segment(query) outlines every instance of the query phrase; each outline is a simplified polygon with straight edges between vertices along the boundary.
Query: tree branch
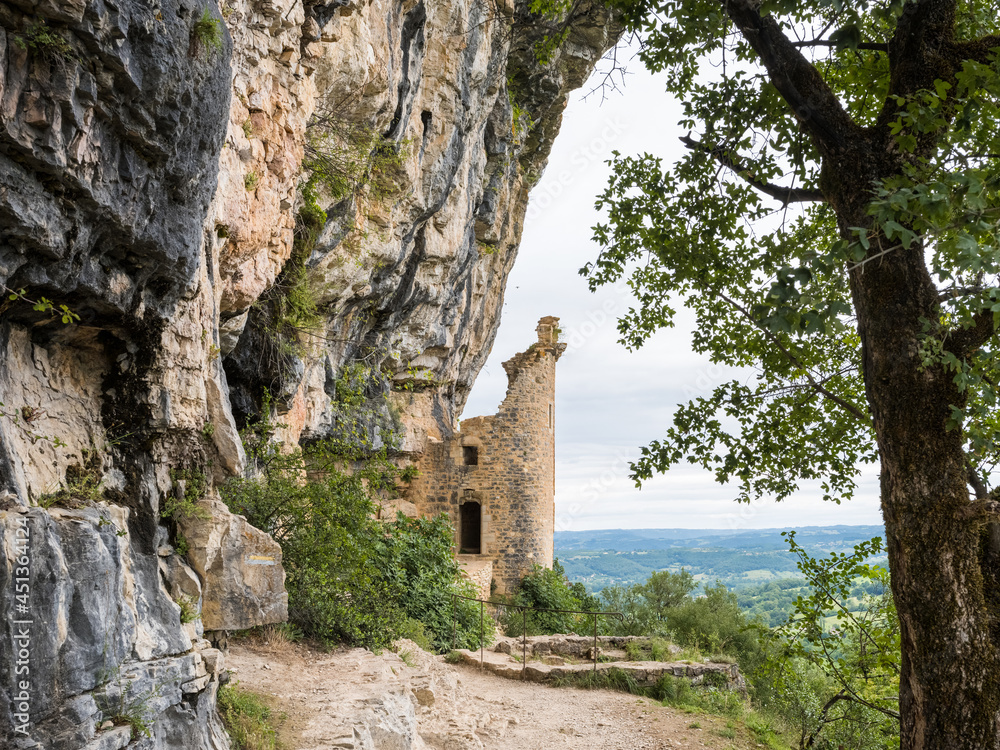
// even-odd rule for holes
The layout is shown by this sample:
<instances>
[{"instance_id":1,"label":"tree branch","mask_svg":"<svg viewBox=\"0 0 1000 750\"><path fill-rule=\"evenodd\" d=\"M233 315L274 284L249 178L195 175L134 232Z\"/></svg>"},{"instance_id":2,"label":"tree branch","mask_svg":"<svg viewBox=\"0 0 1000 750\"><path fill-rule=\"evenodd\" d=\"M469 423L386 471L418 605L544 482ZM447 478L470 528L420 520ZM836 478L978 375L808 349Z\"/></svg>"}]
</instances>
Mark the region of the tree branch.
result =
<instances>
[{"instance_id":1,"label":"tree branch","mask_svg":"<svg viewBox=\"0 0 1000 750\"><path fill-rule=\"evenodd\" d=\"M922 89L931 89L936 78L950 79L954 72L948 69L952 51L957 0L915 0L905 5L889 43L890 73L889 93L879 120L880 124L887 113L893 116L897 108L894 97L899 96L907 97Z\"/></svg>"},{"instance_id":2,"label":"tree branch","mask_svg":"<svg viewBox=\"0 0 1000 750\"><path fill-rule=\"evenodd\" d=\"M756 179L747 167L729 152L720 146L710 146L694 140L686 135L679 139L688 149L709 155L722 165L728 168L756 189L778 200L785 206L791 203L816 201L821 202L826 200L822 192L818 190L787 187L777 185Z\"/></svg>"},{"instance_id":3,"label":"tree branch","mask_svg":"<svg viewBox=\"0 0 1000 750\"><path fill-rule=\"evenodd\" d=\"M758 55L767 70L771 82L793 110L803 129L810 136L821 152L828 155L839 152L849 143L863 137L862 129L855 123L816 69L781 31L775 19L770 16L761 17L758 0L721 0L723 9Z\"/></svg>"},{"instance_id":4,"label":"tree branch","mask_svg":"<svg viewBox=\"0 0 1000 750\"><path fill-rule=\"evenodd\" d=\"M813 747L817 736L827 723L831 723L827 718L829 712L837 702L844 700L851 701L851 697L843 689L836 694L825 703L820 712L818 719L819 724L816 728L803 742L801 746L806 749Z\"/></svg>"},{"instance_id":5,"label":"tree branch","mask_svg":"<svg viewBox=\"0 0 1000 750\"><path fill-rule=\"evenodd\" d=\"M801 361L786 348L772 331L754 319L747 309L720 292L719 297L740 312L772 342L793 365L801 370L814 390L843 408L850 414L867 425L871 426L871 420L857 407L824 387L801 362Z\"/></svg>"},{"instance_id":6,"label":"tree branch","mask_svg":"<svg viewBox=\"0 0 1000 750\"><path fill-rule=\"evenodd\" d=\"M793 42L792 46L797 48L819 46L832 47L843 46L839 42L828 40L812 40L808 41ZM861 42L853 47L855 49L888 52L888 43Z\"/></svg>"},{"instance_id":7,"label":"tree branch","mask_svg":"<svg viewBox=\"0 0 1000 750\"><path fill-rule=\"evenodd\" d=\"M993 59L995 49L1000 46L1000 35L992 35L978 39L954 44L952 48L952 53L957 62L969 60L981 63L988 63Z\"/></svg>"},{"instance_id":8,"label":"tree branch","mask_svg":"<svg viewBox=\"0 0 1000 750\"><path fill-rule=\"evenodd\" d=\"M970 286L968 287L953 287L939 291L938 296L938 301L941 302L962 297L980 294L988 290L981 286Z\"/></svg>"},{"instance_id":9,"label":"tree branch","mask_svg":"<svg viewBox=\"0 0 1000 750\"><path fill-rule=\"evenodd\" d=\"M848 693L851 700L897 720L900 720L900 714L897 712L870 702L861 697L851 686L849 682L837 667L833 656L828 649L826 639L821 639L820 642L825 657L836 679L840 682L842 689Z\"/></svg>"},{"instance_id":10,"label":"tree branch","mask_svg":"<svg viewBox=\"0 0 1000 750\"><path fill-rule=\"evenodd\" d=\"M964 520L986 520L990 519L994 521L1000 519L1000 501L993 499L986 499L976 501L963 506L958 511L958 518Z\"/></svg>"},{"instance_id":11,"label":"tree branch","mask_svg":"<svg viewBox=\"0 0 1000 750\"><path fill-rule=\"evenodd\" d=\"M988 491L980 476L978 471L973 464L967 457L967 465L968 483L973 489L975 493L977 501L986 501L988 498Z\"/></svg>"},{"instance_id":12,"label":"tree branch","mask_svg":"<svg viewBox=\"0 0 1000 750\"><path fill-rule=\"evenodd\" d=\"M945 348L959 358L966 357L993 338L997 331L994 325L994 314L989 308L981 311L974 316L974 324L968 328L952 331L945 340Z\"/></svg>"}]
</instances>

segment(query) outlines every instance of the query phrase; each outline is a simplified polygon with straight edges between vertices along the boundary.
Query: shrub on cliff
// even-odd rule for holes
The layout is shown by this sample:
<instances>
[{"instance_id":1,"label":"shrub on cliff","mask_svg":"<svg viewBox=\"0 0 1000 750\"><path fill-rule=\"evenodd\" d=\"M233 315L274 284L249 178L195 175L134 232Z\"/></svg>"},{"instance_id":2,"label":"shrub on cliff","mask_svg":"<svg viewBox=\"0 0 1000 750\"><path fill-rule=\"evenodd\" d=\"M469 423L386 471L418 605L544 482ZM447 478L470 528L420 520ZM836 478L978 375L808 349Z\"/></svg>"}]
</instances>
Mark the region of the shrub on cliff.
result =
<instances>
[{"instance_id":1,"label":"shrub on cliff","mask_svg":"<svg viewBox=\"0 0 1000 750\"><path fill-rule=\"evenodd\" d=\"M343 642L375 648L383 648L391 642L405 615L399 603L403 593L398 577L387 574L388 545L381 524L373 518L374 508L365 485L365 470L351 475L332 471L323 478L304 482L281 461L271 465L259 479L233 479L222 488L223 497L232 510L245 516L254 525L268 533L281 545L289 600L289 618L308 635L328 643Z\"/></svg>"},{"instance_id":2,"label":"shrub on cliff","mask_svg":"<svg viewBox=\"0 0 1000 750\"><path fill-rule=\"evenodd\" d=\"M385 451L345 453L343 444L318 444L306 452L284 453L267 439L269 425L258 425L244 437L249 454L261 473L255 478L233 478L220 489L229 508L272 536L282 546L290 620L307 635L326 643L345 643L380 649L413 630L412 621L420 622L434 649L450 649L453 630L459 647L479 647L479 617L473 605L459 601L453 618L452 593L469 593L451 551L452 531L445 516L435 519L409 519L401 515L391 522L377 521L376 510L384 494L393 492L399 470L386 458Z\"/></svg>"}]
</instances>

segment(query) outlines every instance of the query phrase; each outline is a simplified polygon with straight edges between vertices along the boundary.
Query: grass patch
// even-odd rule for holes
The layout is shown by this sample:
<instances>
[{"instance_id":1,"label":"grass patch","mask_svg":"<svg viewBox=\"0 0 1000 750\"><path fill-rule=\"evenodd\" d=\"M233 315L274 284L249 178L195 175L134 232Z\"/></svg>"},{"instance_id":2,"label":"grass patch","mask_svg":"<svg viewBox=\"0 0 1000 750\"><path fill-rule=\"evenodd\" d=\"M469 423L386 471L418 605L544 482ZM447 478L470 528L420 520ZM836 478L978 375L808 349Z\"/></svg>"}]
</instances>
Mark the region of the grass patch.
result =
<instances>
[{"instance_id":1,"label":"grass patch","mask_svg":"<svg viewBox=\"0 0 1000 750\"><path fill-rule=\"evenodd\" d=\"M452 650L445 657L445 661L450 664L457 664L462 662L463 658L461 654L457 651Z\"/></svg>"},{"instance_id":2,"label":"grass patch","mask_svg":"<svg viewBox=\"0 0 1000 750\"><path fill-rule=\"evenodd\" d=\"M667 640L659 637L652 637L644 641L633 641L626 644L626 654L631 661L652 661L665 662L681 660L683 652L677 652L677 648Z\"/></svg>"},{"instance_id":3,"label":"grass patch","mask_svg":"<svg viewBox=\"0 0 1000 750\"><path fill-rule=\"evenodd\" d=\"M305 639L301 629L292 623L281 623L258 626L233 634L233 638L256 650L264 650L272 652L280 652Z\"/></svg>"},{"instance_id":4,"label":"grass patch","mask_svg":"<svg viewBox=\"0 0 1000 750\"><path fill-rule=\"evenodd\" d=\"M218 694L218 705L221 718L233 742L233 750L281 750L282 746L278 739L276 724L279 719L264 697L243 688L237 683L230 683L220 688Z\"/></svg>"}]
</instances>

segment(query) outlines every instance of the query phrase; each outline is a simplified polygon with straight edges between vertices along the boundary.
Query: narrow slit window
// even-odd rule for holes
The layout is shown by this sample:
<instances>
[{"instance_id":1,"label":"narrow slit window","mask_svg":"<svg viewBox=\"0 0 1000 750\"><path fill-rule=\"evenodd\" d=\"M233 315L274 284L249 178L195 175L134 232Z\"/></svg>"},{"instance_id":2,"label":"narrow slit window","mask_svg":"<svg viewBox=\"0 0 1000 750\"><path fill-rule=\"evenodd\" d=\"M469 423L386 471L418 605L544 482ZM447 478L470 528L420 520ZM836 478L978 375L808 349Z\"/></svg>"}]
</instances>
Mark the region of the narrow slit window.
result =
<instances>
[{"instance_id":1,"label":"narrow slit window","mask_svg":"<svg viewBox=\"0 0 1000 750\"><path fill-rule=\"evenodd\" d=\"M554 404L550 403L548 411L548 423L549 429L552 429L554 425Z\"/></svg>"}]
</instances>

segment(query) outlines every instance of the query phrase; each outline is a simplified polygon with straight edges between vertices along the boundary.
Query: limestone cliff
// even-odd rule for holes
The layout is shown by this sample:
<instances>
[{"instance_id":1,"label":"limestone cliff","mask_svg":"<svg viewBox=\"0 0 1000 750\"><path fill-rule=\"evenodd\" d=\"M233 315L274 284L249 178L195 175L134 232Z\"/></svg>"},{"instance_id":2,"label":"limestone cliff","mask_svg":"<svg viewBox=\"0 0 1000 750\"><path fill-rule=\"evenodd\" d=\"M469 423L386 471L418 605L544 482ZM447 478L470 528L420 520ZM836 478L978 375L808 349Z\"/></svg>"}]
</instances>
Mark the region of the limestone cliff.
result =
<instances>
[{"instance_id":1,"label":"limestone cliff","mask_svg":"<svg viewBox=\"0 0 1000 750\"><path fill-rule=\"evenodd\" d=\"M214 716L222 656L202 635L285 618L280 548L220 503L214 485L246 467L237 429L271 400L291 442L332 434L338 419L331 392L344 365L362 359L378 371L402 411L407 450L419 450L425 433L448 434L492 343L531 185L544 166L568 92L580 84L615 37L604 9L585 1L577 5L566 38L544 64L534 49L543 32L522 6L452 0L224 0L12 0L0 3L0 426L0 738L17 748L223 748L229 745ZM309 200L314 226L303 244L303 159L315 141L317 114L335 123L335 131L373 134L371 153L391 152L390 188L379 194L360 181L341 193L322 188ZM307 327L274 329L274 307L293 270L309 285L315 320ZM149 736L122 723L128 717L148 725Z\"/></svg>"}]
</instances>

